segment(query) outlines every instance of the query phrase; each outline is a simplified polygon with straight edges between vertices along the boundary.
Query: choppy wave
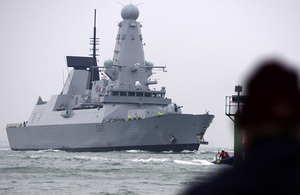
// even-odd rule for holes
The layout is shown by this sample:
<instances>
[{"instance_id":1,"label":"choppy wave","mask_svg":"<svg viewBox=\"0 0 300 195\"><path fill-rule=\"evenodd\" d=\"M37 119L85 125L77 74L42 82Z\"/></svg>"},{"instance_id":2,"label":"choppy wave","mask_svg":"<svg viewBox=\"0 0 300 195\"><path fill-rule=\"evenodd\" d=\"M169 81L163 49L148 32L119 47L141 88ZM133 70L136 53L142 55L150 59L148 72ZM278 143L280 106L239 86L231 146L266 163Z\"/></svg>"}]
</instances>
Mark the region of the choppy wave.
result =
<instances>
[{"instance_id":1,"label":"choppy wave","mask_svg":"<svg viewBox=\"0 0 300 195\"><path fill-rule=\"evenodd\" d=\"M175 153L171 150L169 151L163 151L163 153Z\"/></svg>"},{"instance_id":2,"label":"choppy wave","mask_svg":"<svg viewBox=\"0 0 300 195\"><path fill-rule=\"evenodd\" d=\"M206 160L193 160L191 161L177 160L172 161L178 164L189 165L213 165L213 164Z\"/></svg>"},{"instance_id":3,"label":"choppy wave","mask_svg":"<svg viewBox=\"0 0 300 195\"><path fill-rule=\"evenodd\" d=\"M44 150L39 150L35 152L38 153L46 153L51 152L49 153L54 152L64 152L66 151L52 149L46 149Z\"/></svg>"},{"instance_id":4,"label":"choppy wave","mask_svg":"<svg viewBox=\"0 0 300 195\"><path fill-rule=\"evenodd\" d=\"M146 151L142 150L126 150L126 152L131 153L142 153Z\"/></svg>"},{"instance_id":5,"label":"choppy wave","mask_svg":"<svg viewBox=\"0 0 300 195\"><path fill-rule=\"evenodd\" d=\"M55 160L55 159L59 160L74 161L72 160L87 161L105 161L109 160L108 158L95 156L88 156L82 155L80 156L76 155L78 156L62 155L64 156L58 155L60 156L48 154L42 152L37 152L37 153L26 155L22 155L18 157L24 159L22 160L31 159L36 160L40 159L44 159L45 160L50 159ZM65 153L68 154L70 153Z\"/></svg>"},{"instance_id":6,"label":"choppy wave","mask_svg":"<svg viewBox=\"0 0 300 195\"><path fill-rule=\"evenodd\" d=\"M43 157L44 156L38 155L31 155L30 158L33 159L39 159Z\"/></svg>"},{"instance_id":7,"label":"choppy wave","mask_svg":"<svg viewBox=\"0 0 300 195\"><path fill-rule=\"evenodd\" d=\"M76 160L91 161L105 161L110 159L103 157L86 156L82 155L83 156L76 156L68 157L65 159L72 160Z\"/></svg>"},{"instance_id":8,"label":"choppy wave","mask_svg":"<svg viewBox=\"0 0 300 195\"><path fill-rule=\"evenodd\" d=\"M12 150L8 147L0 147L0 151L7 151Z\"/></svg>"},{"instance_id":9,"label":"choppy wave","mask_svg":"<svg viewBox=\"0 0 300 195\"><path fill-rule=\"evenodd\" d=\"M165 158L150 158L146 159L134 159L131 161L138 162L162 162L169 161L169 159Z\"/></svg>"},{"instance_id":10,"label":"choppy wave","mask_svg":"<svg viewBox=\"0 0 300 195\"><path fill-rule=\"evenodd\" d=\"M0 164L1 180L6 182L0 182L0 192L3 188L8 194L16 194L19 192L26 194L55 194L59 193L64 194L124 194L122 190L130 190L130 194L176 194L175 192L186 184L188 180L194 178L195 174L199 173L200 175L213 173L219 166L213 165L209 162L216 156L215 149L210 149L200 150L200 154L194 151L172 152L174 151L156 152L151 152L140 150L133 150L101 153L81 152L75 153L56 150L24 151L11 151L8 147L0 150Z\"/></svg>"},{"instance_id":11,"label":"choppy wave","mask_svg":"<svg viewBox=\"0 0 300 195\"><path fill-rule=\"evenodd\" d=\"M197 153L197 150L192 150L194 151L188 150L184 150L180 153Z\"/></svg>"},{"instance_id":12,"label":"choppy wave","mask_svg":"<svg viewBox=\"0 0 300 195\"><path fill-rule=\"evenodd\" d=\"M204 160L194 159L193 162L199 162L203 165L214 165L214 164L206 160Z\"/></svg>"}]
</instances>

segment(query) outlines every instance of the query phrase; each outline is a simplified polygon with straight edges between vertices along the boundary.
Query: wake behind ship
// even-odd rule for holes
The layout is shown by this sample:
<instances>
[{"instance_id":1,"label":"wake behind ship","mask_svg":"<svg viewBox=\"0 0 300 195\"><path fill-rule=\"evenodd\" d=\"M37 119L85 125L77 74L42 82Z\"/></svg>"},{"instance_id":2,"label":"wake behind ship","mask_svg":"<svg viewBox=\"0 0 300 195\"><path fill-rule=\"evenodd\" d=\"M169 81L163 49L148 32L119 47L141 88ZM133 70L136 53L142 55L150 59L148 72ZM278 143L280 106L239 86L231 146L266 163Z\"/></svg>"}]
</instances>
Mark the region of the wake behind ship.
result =
<instances>
[{"instance_id":1,"label":"wake behind ship","mask_svg":"<svg viewBox=\"0 0 300 195\"><path fill-rule=\"evenodd\" d=\"M150 62L145 60L140 23L136 21L140 13L136 6L130 4L123 7L121 14L123 20L118 24L119 28L112 60L106 60L103 66L98 66L96 58L96 46L99 41L96 37L96 29L94 25L94 36L91 41L93 45L93 53L92 57L67 56L67 66L73 68L70 73L61 93L57 95L53 95L49 101L44 101L40 96L27 123L8 124L6 128L9 143L12 150L31 150L54 149L69 151L79 151L94 152L136 149L154 151L168 151L197 150L200 143L207 144L202 137L213 120L214 116L207 113L198 115L182 114L181 107L170 99L165 97L166 91L165 86L158 90L151 90L148 86L157 84L156 80L151 80L152 70L157 69L165 70L165 66L155 66Z\"/></svg>"}]
</instances>

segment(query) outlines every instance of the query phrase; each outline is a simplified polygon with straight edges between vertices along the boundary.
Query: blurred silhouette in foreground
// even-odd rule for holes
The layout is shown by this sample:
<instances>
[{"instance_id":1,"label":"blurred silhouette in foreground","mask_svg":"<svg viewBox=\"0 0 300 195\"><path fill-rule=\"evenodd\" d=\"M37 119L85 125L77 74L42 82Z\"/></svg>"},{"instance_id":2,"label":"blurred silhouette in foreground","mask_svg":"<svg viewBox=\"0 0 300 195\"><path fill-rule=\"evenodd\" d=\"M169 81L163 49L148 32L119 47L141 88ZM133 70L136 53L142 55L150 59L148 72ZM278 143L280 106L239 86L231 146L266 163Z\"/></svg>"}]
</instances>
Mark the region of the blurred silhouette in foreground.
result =
<instances>
[{"instance_id":1,"label":"blurred silhouette in foreground","mask_svg":"<svg viewBox=\"0 0 300 195\"><path fill-rule=\"evenodd\" d=\"M247 148L245 158L242 165L238 168L228 167L216 176L202 182L195 182L184 194L188 195L201 194L203 195L208 194L272 194L300 194L300 98L300 94L298 84L298 77L292 69L288 65L281 61L275 60L267 60L258 65L259 67L250 78L246 86L246 93L248 97L243 107L240 122L244 136L244 140L247 144Z\"/></svg>"}]
</instances>

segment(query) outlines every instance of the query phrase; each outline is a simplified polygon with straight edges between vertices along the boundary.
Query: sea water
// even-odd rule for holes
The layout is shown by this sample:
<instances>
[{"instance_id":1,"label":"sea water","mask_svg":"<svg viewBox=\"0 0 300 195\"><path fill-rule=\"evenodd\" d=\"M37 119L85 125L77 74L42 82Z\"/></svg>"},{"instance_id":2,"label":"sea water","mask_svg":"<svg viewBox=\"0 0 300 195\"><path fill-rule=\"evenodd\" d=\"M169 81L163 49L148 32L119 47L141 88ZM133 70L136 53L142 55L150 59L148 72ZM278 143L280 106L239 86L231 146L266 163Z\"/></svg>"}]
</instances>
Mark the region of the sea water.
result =
<instances>
[{"instance_id":1,"label":"sea water","mask_svg":"<svg viewBox=\"0 0 300 195\"><path fill-rule=\"evenodd\" d=\"M131 194L135 195L144 194L166 195L171 194L177 194L183 191L190 183L196 177L205 179L212 174L216 173L221 166L210 163L215 159L218 149L207 149L196 151L185 151L178 153L169 151L158 153L145 151L135 150L112 152L91 153L87 152L83 153L73 153L56 150L26 151L12 151L8 148L0 148L0 194L98 194L102 195L125 194Z\"/></svg>"}]
</instances>

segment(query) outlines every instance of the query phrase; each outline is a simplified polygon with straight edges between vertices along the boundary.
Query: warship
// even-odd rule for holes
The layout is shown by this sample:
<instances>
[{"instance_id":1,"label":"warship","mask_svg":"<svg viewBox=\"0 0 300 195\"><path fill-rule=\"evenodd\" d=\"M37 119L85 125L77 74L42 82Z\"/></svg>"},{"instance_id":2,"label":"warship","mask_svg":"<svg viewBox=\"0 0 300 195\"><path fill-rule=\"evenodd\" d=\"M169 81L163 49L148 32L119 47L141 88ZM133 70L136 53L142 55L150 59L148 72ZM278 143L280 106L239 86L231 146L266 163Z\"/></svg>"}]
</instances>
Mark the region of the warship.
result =
<instances>
[{"instance_id":1,"label":"warship","mask_svg":"<svg viewBox=\"0 0 300 195\"><path fill-rule=\"evenodd\" d=\"M183 114L180 105L173 103L171 99L166 98L166 88L162 86L160 90L151 89L151 85L157 84L157 80L151 79L154 70L160 69L166 72L166 66L156 66L151 62L145 60L141 30L142 25L137 20L139 13L137 6L130 4L123 7L121 11L122 21L118 23L118 31L112 60L105 60L103 66L97 66L96 46L100 43L96 35L96 9L95 13L93 37L89 43L93 45L93 52L90 57L72 56L67 56L67 65L71 70L60 94L51 96L48 102L39 97L28 121L21 123L7 124L6 130L11 150L39 150L50 149L77 152L95 152L129 150L170 151L197 150L200 144L209 144L204 139L204 134L215 116L207 112L202 114Z\"/></svg>"}]
</instances>

